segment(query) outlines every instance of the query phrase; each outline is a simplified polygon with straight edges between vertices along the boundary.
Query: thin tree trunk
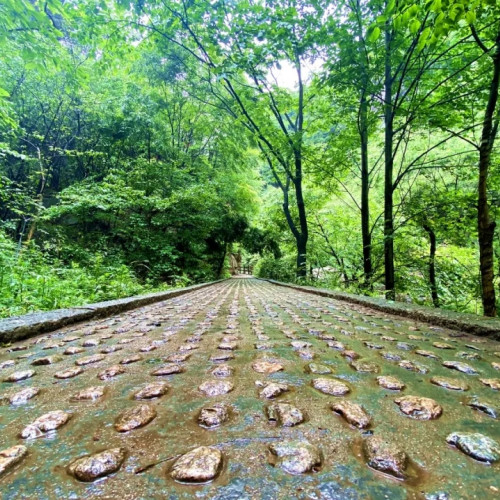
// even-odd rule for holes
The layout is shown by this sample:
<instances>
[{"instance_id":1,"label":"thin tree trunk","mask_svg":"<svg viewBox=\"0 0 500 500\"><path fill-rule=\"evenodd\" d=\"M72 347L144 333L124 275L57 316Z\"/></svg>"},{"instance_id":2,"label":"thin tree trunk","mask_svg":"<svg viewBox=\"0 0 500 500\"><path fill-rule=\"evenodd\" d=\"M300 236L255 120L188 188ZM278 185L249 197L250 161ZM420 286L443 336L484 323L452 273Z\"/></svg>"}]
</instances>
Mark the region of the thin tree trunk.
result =
<instances>
[{"instance_id":1,"label":"thin tree trunk","mask_svg":"<svg viewBox=\"0 0 500 500\"><path fill-rule=\"evenodd\" d=\"M490 218L488 199L488 176L491 163L491 153L494 145L498 124L494 118L498 100L500 77L500 31L497 36L495 51L493 58L493 74L489 89L489 97L484 117L479 157L478 204L478 236L480 255L480 264L483 311L486 316L496 316L496 301L494 283L494 262L493 241L496 222Z\"/></svg>"},{"instance_id":2,"label":"thin tree trunk","mask_svg":"<svg viewBox=\"0 0 500 500\"><path fill-rule=\"evenodd\" d=\"M393 140L394 136L393 123L392 94L392 84L393 86L391 59L391 47L392 37L390 24L387 21L385 32L385 78L384 83L385 97L384 121L385 127L385 176L384 199L384 253L385 279L386 299L395 301L394 245L393 204Z\"/></svg>"},{"instance_id":3,"label":"thin tree trunk","mask_svg":"<svg viewBox=\"0 0 500 500\"><path fill-rule=\"evenodd\" d=\"M360 104L359 128L361 147L361 222L363 253L364 286L370 286L373 272L371 254L371 240L369 202L369 174L368 151L368 126L367 121L368 103L366 97L366 88L362 89Z\"/></svg>"},{"instance_id":4,"label":"thin tree trunk","mask_svg":"<svg viewBox=\"0 0 500 500\"><path fill-rule=\"evenodd\" d=\"M423 226L424 230L428 233L430 242L429 265L429 280L432 300L434 307L438 308L440 307L437 287L435 266L436 244L436 237L435 233L429 225L425 224Z\"/></svg>"}]
</instances>

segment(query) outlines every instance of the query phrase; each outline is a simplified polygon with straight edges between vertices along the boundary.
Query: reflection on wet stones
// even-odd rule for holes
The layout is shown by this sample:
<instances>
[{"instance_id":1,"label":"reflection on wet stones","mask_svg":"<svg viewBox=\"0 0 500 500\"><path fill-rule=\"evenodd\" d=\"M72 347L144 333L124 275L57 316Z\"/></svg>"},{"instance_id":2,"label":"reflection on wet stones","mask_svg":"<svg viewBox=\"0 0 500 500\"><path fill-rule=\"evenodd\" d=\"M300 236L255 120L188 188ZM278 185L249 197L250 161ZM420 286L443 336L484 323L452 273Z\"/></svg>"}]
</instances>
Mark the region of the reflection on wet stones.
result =
<instances>
[{"instance_id":1,"label":"reflection on wet stones","mask_svg":"<svg viewBox=\"0 0 500 500\"><path fill-rule=\"evenodd\" d=\"M165 376L182 373L186 370L182 364L178 364L172 363L174 364L168 364L163 366L158 369L151 372L151 375L156 376Z\"/></svg>"},{"instance_id":2,"label":"reflection on wet stones","mask_svg":"<svg viewBox=\"0 0 500 500\"><path fill-rule=\"evenodd\" d=\"M468 401L467 405L476 410L480 411L493 418L497 419L500 412L500 408L492 403L475 397Z\"/></svg>"},{"instance_id":3,"label":"reflection on wet stones","mask_svg":"<svg viewBox=\"0 0 500 500\"><path fill-rule=\"evenodd\" d=\"M331 404L331 407L334 412L340 414L348 423L357 428L362 429L367 428L371 422L371 418L366 412L361 405L352 402L345 399L338 401Z\"/></svg>"},{"instance_id":4,"label":"reflection on wet stones","mask_svg":"<svg viewBox=\"0 0 500 500\"><path fill-rule=\"evenodd\" d=\"M395 399L394 401L400 408L401 412L410 417L417 420L429 420L438 418L442 413L442 408L433 399L429 398L414 396L405 396Z\"/></svg>"},{"instance_id":5,"label":"reflection on wet stones","mask_svg":"<svg viewBox=\"0 0 500 500\"><path fill-rule=\"evenodd\" d=\"M398 391L402 390L406 387L405 384L398 379L394 377L390 376L380 376L376 378L378 383L381 387L391 390L395 390Z\"/></svg>"},{"instance_id":6,"label":"reflection on wet stones","mask_svg":"<svg viewBox=\"0 0 500 500\"><path fill-rule=\"evenodd\" d=\"M229 413L227 407L223 404L214 404L214 405L207 407L201 409L198 418L198 422L200 426L207 428L212 428L220 426L223 423L229 419Z\"/></svg>"},{"instance_id":7,"label":"reflection on wet stones","mask_svg":"<svg viewBox=\"0 0 500 500\"><path fill-rule=\"evenodd\" d=\"M63 353L65 355L73 355L78 354L85 351L83 348L74 346L71 346L67 348L66 349Z\"/></svg>"},{"instance_id":8,"label":"reflection on wet stones","mask_svg":"<svg viewBox=\"0 0 500 500\"><path fill-rule=\"evenodd\" d=\"M500 460L500 446L492 439L480 433L454 432L447 436L446 441L450 444L454 445L465 454L479 461L490 463L496 462Z\"/></svg>"},{"instance_id":9,"label":"reflection on wet stones","mask_svg":"<svg viewBox=\"0 0 500 500\"><path fill-rule=\"evenodd\" d=\"M436 385L452 390L467 391L469 388L468 384L460 380L445 377L441 377L435 376L430 379L430 382L435 385Z\"/></svg>"},{"instance_id":10,"label":"reflection on wet stones","mask_svg":"<svg viewBox=\"0 0 500 500\"><path fill-rule=\"evenodd\" d=\"M407 370L415 372L424 374L429 372L429 370L427 367L417 363L408 360L404 360L400 362L399 361L398 366Z\"/></svg>"},{"instance_id":11,"label":"reflection on wet stones","mask_svg":"<svg viewBox=\"0 0 500 500\"><path fill-rule=\"evenodd\" d=\"M187 360L188 360L191 355L190 353L185 353L183 354L173 354L165 358L165 362L166 361L173 363L182 363Z\"/></svg>"},{"instance_id":12,"label":"reflection on wet stones","mask_svg":"<svg viewBox=\"0 0 500 500\"><path fill-rule=\"evenodd\" d=\"M210 361L217 363L219 362L223 362L231 360L236 358L232 352L227 352L225 353L215 354L210 357Z\"/></svg>"},{"instance_id":13,"label":"reflection on wet stones","mask_svg":"<svg viewBox=\"0 0 500 500\"><path fill-rule=\"evenodd\" d=\"M57 410L44 414L23 429L20 435L21 438L26 439L33 439L42 436L46 433L58 429L68 422L71 417L71 414Z\"/></svg>"},{"instance_id":14,"label":"reflection on wet stones","mask_svg":"<svg viewBox=\"0 0 500 500\"><path fill-rule=\"evenodd\" d=\"M170 472L171 477L175 480L184 483L205 483L214 479L218 474L222 467L222 453L216 448L203 446L195 449L183 455L174 463Z\"/></svg>"},{"instance_id":15,"label":"reflection on wet stones","mask_svg":"<svg viewBox=\"0 0 500 500\"><path fill-rule=\"evenodd\" d=\"M125 411L116 419L114 426L118 432L125 432L142 427L148 424L157 416L157 412L153 406L145 404L143 404Z\"/></svg>"},{"instance_id":16,"label":"reflection on wet stones","mask_svg":"<svg viewBox=\"0 0 500 500\"><path fill-rule=\"evenodd\" d=\"M60 379L65 379L72 378L84 372L84 370L80 367L76 367L61 371L55 373L53 377Z\"/></svg>"},{"instance_id":17,"label":"reflection on wet stones","mask_svg":"<svg viewBox=\"0 0 500 500\"><path fill-rule=\"evenodd\" d=\"M46 357L38 358L31 363L31 365L36 366L50 365L58 362L62 359L61 358L57 356L48 356Z\"/></svg>"},{"instance_id":18,"label":"reflection on wet stones","mask_svg":"<svg viewBox=\"0 0 500 500\"><path fill-rule=\"evenodd\" d=\"M234 369L230 366L226 364L222 364L213 369L211 373L215 376L224 378L233 375Z\"/></svg>"},{"instance_id":19,"label":"reflection on wet stones","mask_svg":"<svg viewBox=\"0 0 500 500\"><path fill-rule=\"evenodd\" d=\"M304 415L301 410L294 406L290 404L286 403L276 403L266 407L266 412L269 422L276 422L280 425L284 427L291 427L302 423L305 419Z\"/></svg>"},{"instance_id":20,"label":"reflection on wet stones","mask_svg":"<svg viewBox=\"0 0 500 500\"><path fill-rule=\"evenodd\" d=\"M22 445L16 445L9 448L0 451L0 476L4 474L18 463L26 456L28 451L26 447Z\"/></svg>"},{"instance_id":21,"label":"reflection on wet stones","mask_svg":"<svg viewBox=\"0 0 500 500\"><path fill-rule=\"evenodd\" d=\"M450 369L454 369L461 372L468 374L476 374L478 373L476 369L467 364L462 362L452 361L443 361L442 365Z\"/></svg>"},{"instance_id":22,"label":"reflection on wet stones","mask_svg":"<svg viewBox=\"0 0 500 500\"><path fill-rule=\"evenodd\" d=\"M119 470L126 457L126 451L122 448L112 448L80 458L76 460L68 466L68 472L80 481L90 482L113 473Z\"/></svg>"},{"instance_id":23,"label":"reflection on wet stones","mask_svg":"<svg viewBox=\"0 0 500 500\"><path fill-rule=\"evenodd\" d=\"M29 400L36 396L40 393L40 389L35 387L28 387L10 396L9 399L10 404L14 405L25 404Z\"/></svg>"},{"instance_id":24,"label":"reflection on wet stones","mask_svg":"<svg viewBox=\"0 0 500 500\"><path fill-rule=\"evenodd\" d=\"M254 361L252 364L252 369L259 373L271 374L283 370L284 366L280 363L276 362L272 362L263 360L264 361Z\"/></svg>"},{"instance_id":25,"label":"reflection on wet stones","mask_svg":"<svg viewBox=\"0 0 500 500\"><path fill-rule=\"evenodd\" d=\"M488 378L479 378L480 382L485 385L490 387L495 390L500 390L500 379L492 378L486 379Z\"/></svg>"},{"instance_id":26,"label":"reflection on wet stones","mask_svg":"<svg viewBox=\"0 0 500 500\"><path fill-rule=\"evenodd\" d=\"M405 479L407 476L408 457L405 452L395 445L377 436L372 436L364 440L363 446L363 450L365 457L368 466L383 473L391 475L399 479Z\"/></svg>"},{"instance_id":27,"label":"reflection on wet stones","mask_svg":"<svg viewBox=\"0 0 500 500\"><path fill-rule=\"evenodd\" d=\"M329 367L325 365L316 363L310 363L305 367L305 371L308 373L317 374L328 374L332 373L332 369Z\"/></svg>"},{"instance_id":28,"label":"reflection on wet stones","mask_svg":"<svg viewBox=\"0 0 500 500\"><path fill-rule=\"evenodd\" d=\"M36 371L32 370L24 370L22 371L18 371L11 374L3 381L8 382L16 382L20 381L25 380L34 376Z\"/></svg>"},{"instance_id":29,"label":"reflection on wet stones","mask_svg":"<svg viewBox=\"0 0 500 500\"><path fill-rule=\"evenodd\" d=\"M350 366L359 372L373 373L377 373L379 370L379 366L371 362L359 360L357 361L351 361Z\"/></svg>"},{"instance_id":30,"label":"reflection on wet stones","mask_svg":"<svg viewBox=\"0 0 500 500\"><path fill-rule=\"evenodd\" d=\"M119 365L112 365L98 374L98 378L101 380L106 381L104 380L109 380L121 374L125 373L126 370L123 367Z\"/></svg>"},{"instance_id":31,"label":"reflection on wet stones","mask_svg":"<svg viewBox=\"0 0 500 500\"><path fill-rule=\"evenodd\" d=\"M346 394L350 392L350 388L344 383L334 379L322 378L317 378L312 381L312 386L319 391L325 394L337 396L341 396Z\"/></svg>"},{"instance_id":32,"label":"reflection on wet stones","mask_svg":"<svg viewBox=\"0 0 500 500\"><path fill-rule=\"evenodd\" d=\"M105 391L105 387L101 386L93 386L82 390L70 398L71 401L95 401L99 399L104 395Z\"/></svg>"},{"instance_id":33,"label":"reflection on wet stones","mask_svg":"<svg viewBox=\"0 0 500 500\"><path fill-rule=\"evenodd\" d=\"M220 395L225 394L233 390L234 386L232 382L225 380L212 380L210 381L206 381L201 384L198 389L206 395L209 396L216 396Z\"/></svg>"},{"instance_id":34,"label":"reflection on wet stones","mask_svg":"<svg viewBox=\"0 0 500 500\"><path fill-rule=\"evenodd\" d=\"M142 356L138 355L132 355L121 360L120 363L121 364L125 365L130 364L141 361L143 359Z\"/></svg>"},{"instance_id":35,"label":"reflection on wet stones","mask_svg":"<svg viewBox=\"0 0 500 500\"><path fill-rule=\"evenodd\" d=\"M292 441L269 445L269 449L271 453L270 460L271 465L278 466L286 472L293 475L316 471L320 468L322 461L321 453L319 449L306 441Z\"/></svg>"},{"instance_id":36,"label":"reflection on wet stones","mask_svg":"<svg viewBox=\"0 0 500 500\"><path fill-rule=\"evenodd\" d=\"M288 385L283 383L275 383L273 382L269 383L265 383L258 381L256 383L257 386L264 387L259 393L260 398L273 399L290 390Z\"/></svg>"},{"instance_id":37,"label":"reflection on wet stones","mask_svg":"<svg viewBox=\"0 0 500 500\"><path fill-rule=\"evenodd\" d=\"M135 393L133 397L134 399L139 400L158 398L164 395L168 392L169 387L166 383L162 382L156 382L149 384Z\"/></svg>"},{"instance_id":38,"label":"reflection on wet stones","mask_svg":"<svg viewBox=\"0 0 500 500\"><path fill-rule=\"evenodd\" d=\"M423 350L418 349L418 350L415 351L416 354L433 359L441 359L436 354L431 351Z\"/></svg>"},{"instance_id":39,"label":"reflection on wet stones","mask_svg":"<svg viewBox=\"0 0 500 500\"><path fill-rule=\"evenodd\" d=\"M84 357L77 360L76 360L75 364L79 366L87 365L90 364L94 364L103 361L105 358L105 356L101 354L95 354L95 355Z\"/></svg>"}]
</instances>

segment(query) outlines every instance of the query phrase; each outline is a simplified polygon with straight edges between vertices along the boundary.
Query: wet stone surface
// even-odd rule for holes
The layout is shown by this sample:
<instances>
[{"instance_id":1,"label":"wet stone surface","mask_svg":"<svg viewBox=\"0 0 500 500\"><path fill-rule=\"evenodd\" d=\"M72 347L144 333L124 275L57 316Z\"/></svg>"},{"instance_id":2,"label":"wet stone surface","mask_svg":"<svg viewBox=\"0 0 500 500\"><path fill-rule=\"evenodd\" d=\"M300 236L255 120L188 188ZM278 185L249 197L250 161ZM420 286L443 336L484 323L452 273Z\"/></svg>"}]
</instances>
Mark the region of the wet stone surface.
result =
<instances>
[{"instance_id":1,"label":"wet stone surface","mask_svg":"<svg viewBox=\"0 0 500 500\"><path fill-rule=\"evenodd\" d=\"M500 445L489 437L479 433L466 433L456 432L447 436L446 441L450 444L455 445L459 450L477 460L490 463L496 462L500 460Z\"/></svg>"},{"instance_id":2,"label":"wet stone surface","mask_svg":"<svg viewBox=\"0 0 500 500\"><path fill-rule=\"evenodd\" d=\"M429 420L438 418L442 413L442 407L436 403L437 402L430 398L411 396L406 396L393 400L400 408L401 412L408 416L417 420Z\"/></svg>"},{"instance_id":3,"label":"wet stone surface","mask_svg":"<svg viewBox=\"0 0 500 500\"><path fill-rule=\"evenodd\" d=\"M203 446L195 449L181 456L173 465L170 475L177 481L189 483L204 483L213 480L219 472L222 466L222 454L217 448Z\"/></svg>"},{"instance_id":4,"label":"wet stone surface","mask_svg":"<svg viewBox=\"0 0 500 500\"><path fill-rule=\"evenodd\" d=\"M1 500L69 498L133 499L137 498L277 500L301 499L393 500L493 498L499 494L500 463L497 459L499 438L500 343L433 325L429 325L251 279L232 279L171 299L117 315L67 327L0 348L0 474Z\"/></svg>"},{"instance_id":5,"label":"wet stone surface","mask_svg":"<svg viewBox=\"0 0 500 500\"><path fill-rule=\"evenodd\" d=\"M320 450L307 441L290 441L271 445L269 448L271 454L270 463L281 468L286 472L293 475L302 474L316 470L321 466L322 459Z\"/></svg>"},{"instance_id":6,"label":"wet stone surface","mask_svg":"<svg viewBox=\"0 0 500 500\"><path fill-rule=\"evenodd\" d=\"M324 378L318 378L313 380L312 384L314 388L323 393L336 396L341 396L346 394L350 392L349 386L342 382L337 380Z\"/></svg>"},{"instance_id":7,"label":"wet stone surface","mask_svg":"<svg viewBox=\"0 0 500 500\"><path fill-rule=\"evenodd\" d=\"M357 428L362 429L367 428L371 422L371 418L361 406L348 400L342 400L332 403L331 407L333 411L343 416L344 419L350 424Z\"/></svg>"},{"instance_id":8,"label":"wet stone surface","mask_svg":"<svg viewBox=\"0 0 500 500\"><path fill-rule=\"evenodd\" d=\"M115 429L120 432L126 432L146 425L154 419L157 415L155 408L150 405L144 404L127 410L119 416L114 425Z\"/></svg>"},{"instance_id":9,"label":"wet stone surface","mask_svg":"<svg viewBox=\"0 0 500 500\"><path fill-rule=\"evenodd\" d=\"M125 450L122 448L114 448L99 452L89 456L80 458L76 460L68 466L68 472L80 481L89 482L94 481L99 478L106 476L115 472L120 468L126 456Z\"/></svg>"},{"instance_id":10,"label":"wet stone surface","mask_svg":"<svg viewBox=\"0 0 500 500\"><path fill-rule=\"evenodd\" d=\"M399 479L406 479L406 471L408 464L408 457L406 453L396 445L376 436L365 439L363 446L363 450L368 466L376 470L393 476Z\"/></svg>"},{"instance_id":11,"label":"wet stone surface","mask_svg":"<svg viewBox=\"0 0 500 500\"><path fill-rule=\"evenodd\" d=\"M220 426L223 423L229 419L229 413L226 405L220 404L216 404L209 407L206 407L201 410L198 417L198 422L202 427L211 428Z\"/></svg>"},{"instance_id":12,"label":"wet stone surface","mask_svg":"<svg viewBox=\"0 0 500 500\"><path fill-rule=\"evenodd\" d=\"M26 447L22 445L16 445L12 447L1 451L0 452L0 476L1 476L18 463L25 457L28 451Z\"/></svg>"},{"instance_id":13,"label":"wet stone surface","mask_svg":"<svg viewBox=\"0 0 500 500\"><path fill-rule=\"evenodd\" d=\"M278 403L267 406L266 411L269 422L275 422L282 426L287 427L291 427L299 424L304 422L305 418L304 414L301 410L294 406L290 404L286 403Z\"/></svg>"}]
</instances>

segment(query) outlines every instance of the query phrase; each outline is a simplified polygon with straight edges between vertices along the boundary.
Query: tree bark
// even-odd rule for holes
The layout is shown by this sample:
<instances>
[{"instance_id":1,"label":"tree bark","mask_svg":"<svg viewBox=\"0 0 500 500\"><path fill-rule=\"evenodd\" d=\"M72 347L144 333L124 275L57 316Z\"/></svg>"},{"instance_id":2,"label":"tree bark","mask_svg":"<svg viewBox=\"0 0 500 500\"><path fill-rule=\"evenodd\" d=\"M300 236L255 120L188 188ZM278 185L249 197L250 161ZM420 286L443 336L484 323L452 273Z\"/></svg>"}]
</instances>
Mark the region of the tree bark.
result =
<instances>
[{"instance_id":1,"label":"tree bark","mask_svg":"<svg viewBox=\"0 0 500 500\"><path fill-rule=\"evenodd\" d=\"M371 254L371 239L370 222L369 199L369 174L368 151L368 126L367 122L368 104L366 97L366 88L362 89L360 103L359 126L361 153L361 226L362 234L363 254L364 286L370 286L373 272Z\"/></svg>"},{"instance_id":2,"label":"tree bark","mask_svg":"<svg viewBox=\"0 0 500 500\"><path fill-rule=\"evenodd\" d=\"M435 266L436 244L436 236L434 230L427 224L423 225L424 230L428 233L430 242L429 265L429 280L432 300L434 307L438 308L440 307L437 287Z\"/></svg>"},{"instance_id":3,"label":"tree bark","mask_svg":"<svg viewBox=\"0 0 500 500\"><path fill-rule=\"evenodd\" d=\"M484 117L479 155L478 204L478 236L480 255L480 267L482 290L483 315L493 317L497 315L494 282L494 263L493 240L496 223L490 216L488 197L488 176L491 163L491 154L495 141L498 125L498 116L495 122L495 114L498 101L500 78L500 30L496 38L495 51L493 57L493 74L489 89L489 97Z\"/></svg>"},{"instance_id":4,"label":"tree bark","mask_svg":"<svg viewBox=\"0 0 500 500\"><path fill-rule=\"evenodd\" d=\"M385 136L384 153L385 159L384 207L384 259L386 299L395 301L394 246L393 201L393 168L394 164L393 153L394 128L393 119L394 118L392 104L392 86L393 84L391 58L391 48L392 36L390 23L387 21L385 32L385 73L384 84L385 98L384 114Z\"/></svg>"}]
</instances>

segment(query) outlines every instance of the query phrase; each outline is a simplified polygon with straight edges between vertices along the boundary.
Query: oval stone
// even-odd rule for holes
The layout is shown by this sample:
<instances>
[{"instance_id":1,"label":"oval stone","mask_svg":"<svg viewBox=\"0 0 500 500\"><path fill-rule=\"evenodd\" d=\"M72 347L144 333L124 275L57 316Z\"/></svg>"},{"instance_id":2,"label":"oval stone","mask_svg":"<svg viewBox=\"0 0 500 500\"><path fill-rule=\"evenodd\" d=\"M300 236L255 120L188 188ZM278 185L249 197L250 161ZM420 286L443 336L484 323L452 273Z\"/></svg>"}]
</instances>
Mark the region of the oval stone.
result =
<instances>
[{"instance_id":1,"label":"oval stone","mask_svg":"<svg viewBox=\"0 0 500 500\"><path fill-rule=\"evenodd\" d=\"M448 435L446 439L448 443L456 446L459 450L475 459L483 462L492 463L500 460L500 446L492 439L482 434L478 433L455 432Z\"/></svg>"},{"instance_id":2,"label":"oval stone","mask_svg":"<svg viewBox=\"0 0 500 500\"><path fill-rule=\"evenodd\" d=\"M105 391L105 387L99 386L89 387L82 390L70 398L71 401L95 401L103 396Z\"/></svg>"},{"instance_id":3,"label":"oval stone","mask_svg":"<svg viewBox=\"0 0 500 500\"><path fill-rule=\"evenodd\" d=\"M225 380L214 380L212 381L208 381L204 382L200 385L198 389L202 392L208 396L215 396L225 394L233 390L234 386L232 382Z\"/></svg>"},{"instance_id":4,"label":"oval stone","mask_svg":"<svg viewBox=\"0 0 500 500\"><path fill-rule=\"evenodd\" d=\"M80 367L76 367L66 370L54 373L54 377L60 379L66 379L74 377L84 372L84 370Z\"/></svg>"},{"instance_id":5,"label":"oval stone","mask_svg":"<svg viewBox=\"0 0 500 500\"><path fill-rule=\"evenodd\" d=\"M408 458L406 453L396 446L377 436L373 436L366 439L363 444L363 450L365 457L368 466L376 470L393 476L399 479L405 479L407 476L406 471L408 463Z\"/></svg>"},{"instance_id":6,"label":"oval stone","mask_svg":"<svg viewBox=\"0 0 500 500\"><path fill-rule=\"evenodd\" d=\"M350 392L350 388L344 383L334 379L321 378L317 378L312 381L312 386L316 389L325 394L337 396L341 396L346 394Z\"/></svg>"},{"instance_id":7,"label":"oval stone","mask_svg":"<svg viewBox=\"0 0 500 500\"><path fill-rule=\"evenodd\" d=\"M133 398L137 400L150 399L156 398L160 397L164 395L168 392L169 387L166 383L162 382L157 382L149 384L134 394Z\"/></svg>"},{"instance_id":8,"label":"oval stone","mask_svg":"<svg viewBox=\"0 0 500 500\"><path fill-rule=\"evenodd\" d=\"M476 369L465 363L456 361L443 361L442 365L450 369L454 369L461 372L468 374L476 374L478 373Z\"/></svg>"},{"instance_id":9,"label":"oval stone","mask_svg":"<svg viewBox=\"0 0 500 500\"><path fill-rule=\"evenodd\" d=\"M436 376L429 379L432 384L436 385L452 390L467 391L469 388L468 384L458 379L454 379L445 377L440 377Z\"/></svg>"},{"instance_id":10,"label":"oval stone","mask_svg":"<svg viewBox=\"0 0 500 500\"><path fill-rule=\"evenodd\" d=\"M222 453L217 449L213 447L201 446L183 455L174 463L170 472L171 477L178 482L195 483L205 483L214 479L220 471L222 466Z\"/></svg>"},{"instance_id":11,"label":"oval stone","mask_svg":"<svg viewBox=\"0 0 500 500\"><path fill-rule=\"evenodd\" d=\"M0 451L0 476L7 472L11 468L22 460L27 454L27 448L22 445L16 445L9 448Z\"/></svg>"},{"instance_id":12,"label":"oval stone","mask_svg":"<svg viewBox=\"0 0 500 500\"><path fill-rule=\"evenodd\" d=\"M152 372L151 371L151 375L156 376L167 376L169 375L183 373L185 370L183 365L181 364L172 363L163 366L156 370Z\"/></svg>"},{"instance_id":13,"label":"oval stone","mask_svg":"<svg viewBox=\"0 0 500 500\"><path fill-rule=\"evenodd\" d=\"M117 431L121 432L125 432L145 426L153 420L158 415L154 407L150 405L143 404L127 410L120 415L115 422L114 426Z\"/></svg>"},{"instance_id":14,"label":"oval stone","mask_svg":"<svg viewBox=\"0 0 500 500\"><path fill-rule=\"evenodd\" d=\"M301 474L317 470L321 466L322 460L321 453L319 449L306 441L293 441L269 445L271 456L270 464L277 465L286 472L294 475Z\"/></svg>"},{"instance_id":15,"label":"oval stone","mask_svg":"<svg viewBox=\"0 0 500 500\"><path fill-rule=\"evenodd\" d=\"M301 410L290 404L286 403L275 403L277 404L269 405L266 409L267 417L270 422L276 422L284 427L291 427L297 425L301 423L305 420L304 415Z\"/></svg>"},{"instance_id":16,"label":"oval stone","mask_svg":"<svg viewBox=\"0 0 500 500\"><path fill-rule=\"evenodd\" d=\"M44 414L24 428L20 435L21 438L26 439L31 439L39 437L48 432L58 429L68 422L71 417L71 414L58 410Z\"/></svg>"},{"instance_id":17,"label":"oval stone","mask_svg":"<svg viewBox=\"0 0 500 500\"><path fill-rule=\"evenodd\" d=\"M252 368L255 372L269 374L275 373L284 369L284 366L280 363L276 362L262 361L256 361L252 364Z\"/></svg>"},{"instance_id":18,"label":"oval stone","mask_svg":"<svg viewBox=\"0 0 500 500\"><path fill-rule=\"evenodd\" d=\"M442 407L436 403L433 399L429 398L413 396L406 396L395 399L394 401L400 408L401 411L406 415L417 420L429 420L438 418L442 413Z\"/></svg>"},{"instance_id":19,"label":"oval stone","mask_svg":"<svg viewBox=\"0 0 500 500\"><path fill-rule=\"evenodd\" d=\"M371 418L361 406L357 404L344 399L333 403L331 405L332 410L337 413L343 416L346 421L350 424L357 428L362 429L367 428L371 422Z\"/></svg>"},{"instance_id":20,"label":"oval stone","mask_svg":"<svg viewBox=\"0 0 500 500\"><path fill-rule=\"evenodd\" d=\"M90 482L113 473L119 470L126 457L126 451L122 448L112 448L80 458L76 460L68 466L68 472L77 479L84 482Z\"/></svg>"},{"instance_id":21,"label":"oval stone","mask_svg":"<svg viewBox=\"0 0 500 500\"><path fill-rule=\"evenodd\" d=\"M118 365L113 365L98 374L99 379L104 381L109 380L117 376L118 375L125 373L125 369L122 366Z\"/></svg>"},{"instance_id":22,"label":"oval stone","mask_svg":"<svg viewBox=\"0 0 500 500\"><path fill-rule=\"evenodd\" d=\"M10 404L14 405L23 404L40 393L40 389L35 387L28 387L10 396L9 399Z\"/></svg>"},{"instance_id":23,"label":"oval stone","mask_svg":"<svg viewBox=\"0 0 500 500\"><path fill-rule=\"evenodd\" d=\"M200 426L207 428L212 428L220 426L223 423L229 419L229 413L226 406L222 404L214 404L213 406L207 407L201 409L197 419Z\"/></svg>"},{"instance_id":24,"label":"oval stone","mask_svg":"<svg viewBox=\"0 0 500 500\"><path fill-rule=\"evenodd\" d=\"M20 381L25 380L34 376L36 371L32 370L24 370L22 371L18 371L11 374L3 381L8 382L16 382Z\"/></svg>"},{"instance_id":25,"label":"oval stone","mask_svg":"<svg viewBox=\"0 0 500 500\"><path fill-rule=\"evenodd\" d=\"M405 384L398 379L394 377L390 376L381 376L377 377L377 379L378 384L382 387L391 390L395 390L399 391L404 389L406 387Z\"/></svg>"}]
</instances>

